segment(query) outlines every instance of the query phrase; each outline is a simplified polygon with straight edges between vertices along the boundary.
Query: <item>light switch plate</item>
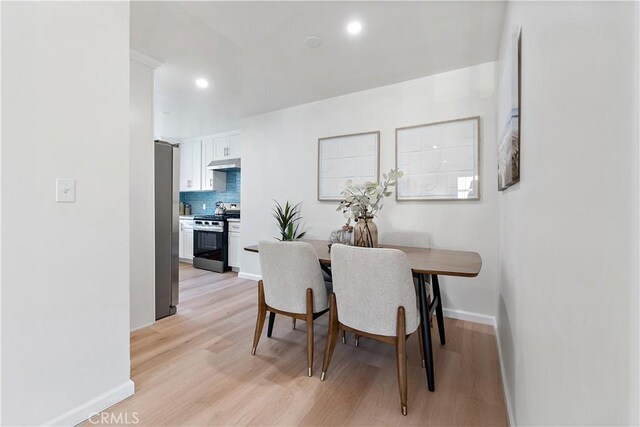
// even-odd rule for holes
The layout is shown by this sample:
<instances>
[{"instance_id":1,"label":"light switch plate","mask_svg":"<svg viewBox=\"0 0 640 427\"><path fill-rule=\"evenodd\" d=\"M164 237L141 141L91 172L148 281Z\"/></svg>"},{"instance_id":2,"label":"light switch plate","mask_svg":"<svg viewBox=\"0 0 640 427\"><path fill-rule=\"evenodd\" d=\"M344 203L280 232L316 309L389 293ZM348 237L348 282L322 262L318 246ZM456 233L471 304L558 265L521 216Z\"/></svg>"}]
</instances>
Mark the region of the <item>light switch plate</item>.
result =
<instances>
[{"instance_id":1,"label":"light switch plate","mask_svg":"<svg viewBox=\"0 0 640 427\"><path fill-rule=\"evenodd\" d=\"M76 194L76 186L75 179L65 178L56 178L56 202L61 203L71 203L75 202Z\"/></svg>"}]
</instances>

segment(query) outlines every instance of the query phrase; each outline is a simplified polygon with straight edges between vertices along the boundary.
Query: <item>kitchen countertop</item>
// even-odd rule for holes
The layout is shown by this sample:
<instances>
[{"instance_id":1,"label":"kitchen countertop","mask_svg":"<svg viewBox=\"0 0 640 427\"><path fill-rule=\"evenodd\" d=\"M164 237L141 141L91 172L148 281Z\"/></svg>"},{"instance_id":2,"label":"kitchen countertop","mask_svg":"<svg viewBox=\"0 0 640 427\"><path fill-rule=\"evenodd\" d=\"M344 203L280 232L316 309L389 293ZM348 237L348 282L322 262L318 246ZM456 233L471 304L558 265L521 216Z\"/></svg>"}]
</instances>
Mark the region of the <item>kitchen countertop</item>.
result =
<instances>
[{"instance_id":1,"label":"kitchen countertop","mask_svg":"<svg viewBox=\"0 0 640 427\"><path fill-rule=\"evenodd\" d=\"M227 221L230 222L239 222L242 220L239 218L227 218Z\"/></svg>"},{"instance_id":2,"label":"kitchen countertop","mask_svg":"<svg viewBox=\"0 0 640 427\"><path fill-rule=\"evenodd\" d=\"M179 219L184 220L193 220L195 215L179 215Z\"/></svg>"}]
</instances>

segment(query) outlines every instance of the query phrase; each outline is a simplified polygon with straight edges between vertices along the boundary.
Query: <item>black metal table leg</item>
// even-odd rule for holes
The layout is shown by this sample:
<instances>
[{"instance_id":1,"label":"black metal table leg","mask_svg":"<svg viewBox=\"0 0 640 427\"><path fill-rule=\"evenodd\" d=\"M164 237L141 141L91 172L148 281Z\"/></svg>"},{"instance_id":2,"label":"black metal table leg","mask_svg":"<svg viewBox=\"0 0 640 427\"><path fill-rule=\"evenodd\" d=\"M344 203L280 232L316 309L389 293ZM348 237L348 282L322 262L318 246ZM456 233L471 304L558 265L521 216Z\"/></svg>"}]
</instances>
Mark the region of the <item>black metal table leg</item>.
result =
<instances>
[{"instance_id":1,"label":"black metal table leg","mask_svg":"<svg viewBox=\"0 0 640 427\"><path fill-rule=\"evenodd\" d=\"M320 266L323 271L331 278L332 276L331 270L327 265L320 263Z\"/></svg>"},{"instance_id":2,"label":"black metal table leg","mask_svg":"<svg viewBox=\"0 0 640 427\"><path fill-rule=\"evenodd\" d=\"M427 377L427 384L429 391L434 391L435 389L434 373L432 347L431 335L429 321L429 309L426 296L426 287L424 275L420 274L418 277L418 291L419 307L421 318L421 325L423 336L423 351L426 363L425 366Z\"/></svg>"},{"instance_id":3,"label":"black metal table leg","mask_svg":"<svg viewBox=\"0 0 640 427\"><path fill-rule=\"evenodd\" d=\"M272 334L276 313L272 312L269 312L268 326L267 333L267 337L271 338Z\"/></svg>"},{"instance_id":4,"label":"black metal table leg","mask_svg":"<svg viewBox=\"0 0 640 427\"><path fill-rule=\"evenodd\" d=\"M438 277L435 273L432 277L431 283L433 288L434 296L434 301L437 300L437 305L435 310L436 314L439 334L441 344L444 345L446 344L444 318L442 304L442 297L441 299Z\"/></svg>"}]
</instances>

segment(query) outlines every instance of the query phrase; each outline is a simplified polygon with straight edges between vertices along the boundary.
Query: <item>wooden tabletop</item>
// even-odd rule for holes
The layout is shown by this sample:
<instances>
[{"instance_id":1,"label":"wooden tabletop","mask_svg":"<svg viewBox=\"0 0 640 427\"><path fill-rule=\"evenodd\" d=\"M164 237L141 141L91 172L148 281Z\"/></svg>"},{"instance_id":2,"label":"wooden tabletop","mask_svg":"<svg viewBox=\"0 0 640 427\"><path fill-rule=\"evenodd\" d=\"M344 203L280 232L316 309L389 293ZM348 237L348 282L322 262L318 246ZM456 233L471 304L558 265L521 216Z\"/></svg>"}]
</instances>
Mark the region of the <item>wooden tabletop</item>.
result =
<instances>
[{"instance_id":1,"label":"wooden tabletop","mask_svg":"<svg viewBox=\"0 0 640 427\"><path fill-rule=\"evenodd\" d=\"M381 245L382 248L391 248L400 250L407 254L414 273L425 274L432 274L452 276L474 277L479 274L482 264L482 259L478 253L472 252L426 248L413 247L389 245ZM302 241L309 243L313 246L321 263L328 265L332 262L327 241L321 240L311 240L303 239ZM245 248L244 250L257 253L259 248L256 244Z\"/></svg>"}]
</instances>

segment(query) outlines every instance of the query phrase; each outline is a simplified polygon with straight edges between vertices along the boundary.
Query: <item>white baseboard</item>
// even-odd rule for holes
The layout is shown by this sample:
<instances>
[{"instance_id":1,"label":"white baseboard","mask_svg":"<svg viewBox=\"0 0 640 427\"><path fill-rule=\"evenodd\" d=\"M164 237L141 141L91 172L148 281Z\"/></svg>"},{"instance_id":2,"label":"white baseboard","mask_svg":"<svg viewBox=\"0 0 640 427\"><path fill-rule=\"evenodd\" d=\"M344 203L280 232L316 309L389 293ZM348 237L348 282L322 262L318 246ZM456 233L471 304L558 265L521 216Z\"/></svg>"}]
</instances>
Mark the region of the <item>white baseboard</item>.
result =
<instances>
[{"instance_id":1,"label":"white baseboard","mask_svg":"<svg viewBox=\"0 0 640 427\"><path fill-rule=\"evenodd\" d=\"M496 319L492 316L461 310L443 308L443 312L446 317L478 323L493 326L495 329L496 323Z\"/></svg>"},{"instance_id":2,"label":"white baseboard","mask_svg":"<svg viewBox=\"0 0 640 427\"><path fill-rule=\"evenodd\" d=\"M506 404L509 426L511 427L515 427L516 425L513 413L513 405L511 401L510 396L508 385L506 380L504 363L503 360L503 356L500 343L499 334L497 323L494 327L494 333L496 338L496 342L498 350L498 355L499 361L504 394L505 404Z\"/></svg>"},{"instance_id":3,"label":"white baseboard","mask_svg":"<svg viewBox=\"0 0 640 427\"><path fill-rule=\"evenodd\" d=\"M52 426L74 426L88 419L94 415L133 395L135 390L134 382L128 379L126 382L111 390L47 422L43 425Z\"/></svg>"},{"instance_id":4,"label":"white baseboard","mask_svg":"<svg viewBox=\"0 0 640 427\"><path fill-rule=\"evenodd\" d=\"M241 278L242 278L255 281L259 281L261 278L261 276L256 274L246 273L241 271L238 273L238 277Z\"/></svg>"},{"instance_id":5,"label":"white baseboard","mask_svg":"<svg viewBox=\"0 0 640 427\"><path fill-rule=\"evenodd\" d=\"M141 329L151 326L156 323L154 321L140 326L138 326L132 329L130 329L130 332L134 332Z\"/></svg>"}]
</instances>

